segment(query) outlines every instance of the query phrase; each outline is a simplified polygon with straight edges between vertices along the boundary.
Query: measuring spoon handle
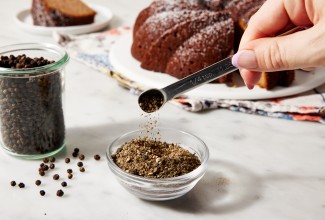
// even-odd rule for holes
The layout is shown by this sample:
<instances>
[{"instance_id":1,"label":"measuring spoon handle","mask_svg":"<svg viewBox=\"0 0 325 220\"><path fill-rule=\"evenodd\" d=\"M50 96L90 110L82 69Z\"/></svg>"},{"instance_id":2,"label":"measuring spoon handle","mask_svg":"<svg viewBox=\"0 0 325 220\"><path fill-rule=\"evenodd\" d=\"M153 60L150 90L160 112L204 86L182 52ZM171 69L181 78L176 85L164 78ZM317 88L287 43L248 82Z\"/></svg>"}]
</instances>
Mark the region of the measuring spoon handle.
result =
<instances>
[{"instance_id":1,"label":"measuring spoon handle","mask_svg":"<svg viewBox=\"0 0 325 220\"><path fill-rule=\"evenodd\" d=\"M167 100L166 101L170 100L176 96L185 92L193 89L203 84L205 84L217 79L221 77L238 69L237 67L233 66L231 61L232 57L228 57L203 69L196 72L162 89L165 92Z\"/></svg>"}]
</instances>

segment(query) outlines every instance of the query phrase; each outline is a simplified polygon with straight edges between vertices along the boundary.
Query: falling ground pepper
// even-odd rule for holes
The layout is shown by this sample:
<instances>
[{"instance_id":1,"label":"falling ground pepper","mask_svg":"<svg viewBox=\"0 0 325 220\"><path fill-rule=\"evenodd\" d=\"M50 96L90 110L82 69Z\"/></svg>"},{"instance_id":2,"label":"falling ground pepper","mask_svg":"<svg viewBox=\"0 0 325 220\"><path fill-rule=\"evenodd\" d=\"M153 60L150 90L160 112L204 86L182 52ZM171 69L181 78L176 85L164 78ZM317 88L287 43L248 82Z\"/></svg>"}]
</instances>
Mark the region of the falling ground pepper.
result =
<instances>
[{"instance_id":1,"label":"falling ground pepper","mask_svg":"<svg viewBox=\"0 0 325 220\"><path fill-rule=\"evenodd\" d=\"M188 173L194 170L201 164L199 158L194 154L193 154L176 144L163 142L146 138L138 138L126 143L118 149L116 153L112 155L112 159L118 167L127 172L135 175L152 178L168 178L180 176Z\"/></svg>"}]
</instances>

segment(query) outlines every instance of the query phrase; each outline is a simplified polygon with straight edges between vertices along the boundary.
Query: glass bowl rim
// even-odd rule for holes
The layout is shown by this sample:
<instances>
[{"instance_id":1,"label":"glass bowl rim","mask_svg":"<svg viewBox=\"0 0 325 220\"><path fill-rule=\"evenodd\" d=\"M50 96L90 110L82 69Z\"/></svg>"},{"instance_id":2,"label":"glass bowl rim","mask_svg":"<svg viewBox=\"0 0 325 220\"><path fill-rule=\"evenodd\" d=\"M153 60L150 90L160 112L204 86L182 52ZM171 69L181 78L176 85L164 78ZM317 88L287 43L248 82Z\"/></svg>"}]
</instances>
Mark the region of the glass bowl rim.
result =
<instances>
[{"instance_id":1,"label":"glass bowl rim","mask_svg":"<svg viewBox=\"0 0 325 220\"><path fill-rule=\"evenodd\" d=\"M201 164L194 170L186 174L180 176L167 178L151 178L139 176L134 175L126 172L116 165L110 156L110 150L115 143L119 140L132 134L145 130L146 129L139 129L135 130L125 133L122 135L113 140L109 146L107 147L106 154L106 158L108 162L109 167L111 168L117 173L122 176L124 176L131 180L142 182L153 183L174 183L178 181L182 182L188 180L195 179L205 172L206 168L209 158L209 150L207 146L203 140L198 137L197 136L185 131L173 128L163 127L158 127L154 129L156 129L176 131L191 137L197 140L201 143L203 151L204 152L202 160L200 160Z\"/></svg>"},{"instance_id":2,"label":"glass bowl rim","mask_svg":"<svg viewBox=\"0 0 325 220\"><path fill-rule=\"evenodd\" d=\"M50 43L20 43L18 44L12 44L0 47L0 54L17 51L20 50L51 50L56 52L61 56L58 60L53 63L45 65L40 67L21 69L15 69L0 67L0 74L4 76L7 75L16 74L21 75L27 74L38 73L42 71L53 71L58 69L66 65L69 60L69 56L67 52L61 47L57 45Z\"/></svg>"}]
</instances>

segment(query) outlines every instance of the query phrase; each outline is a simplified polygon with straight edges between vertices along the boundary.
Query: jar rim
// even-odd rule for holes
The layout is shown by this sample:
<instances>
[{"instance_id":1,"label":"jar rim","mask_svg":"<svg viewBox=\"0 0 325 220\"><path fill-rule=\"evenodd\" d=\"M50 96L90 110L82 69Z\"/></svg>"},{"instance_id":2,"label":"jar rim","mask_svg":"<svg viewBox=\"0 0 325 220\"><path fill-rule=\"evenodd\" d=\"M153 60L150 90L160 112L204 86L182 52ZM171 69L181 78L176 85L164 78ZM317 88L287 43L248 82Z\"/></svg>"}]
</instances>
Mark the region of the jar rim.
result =
<instances>
[{"instance_id":1,"label":"jar rim","mask_svg":"<svg viewBox=\"0 0 325 220\"><path fill-rule=\"evenodd\" d=\"M0 67L0 75L9 75L13 74L20 75L30 74L34 74L45 71L54 71L65 66L68 62L69 60L69 56L67 52L61 47L54 44L48 43L21 43L19 44L13 44L1 47L0 48L0 55L3 53L14 52L20 50L40 50L51 51L56 53L59 54L60 58L54 62L53 63L38 67L22 69L15 69Z\"/></svg>"}]
</instances>

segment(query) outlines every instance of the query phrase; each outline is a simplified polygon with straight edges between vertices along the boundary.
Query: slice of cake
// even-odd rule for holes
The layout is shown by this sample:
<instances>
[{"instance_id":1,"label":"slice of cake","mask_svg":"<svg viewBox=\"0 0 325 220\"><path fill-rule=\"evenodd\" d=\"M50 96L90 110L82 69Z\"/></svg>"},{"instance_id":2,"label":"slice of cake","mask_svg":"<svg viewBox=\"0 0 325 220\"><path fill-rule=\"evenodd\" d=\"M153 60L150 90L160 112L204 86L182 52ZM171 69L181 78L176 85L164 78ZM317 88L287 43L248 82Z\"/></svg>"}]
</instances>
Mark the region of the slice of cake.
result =
<instances>
[{"instance_id":1,"label":"slice of cake","mask_svg":"<svg viewBox=\"0 0 325 220\"><path fill-rule=\"evenodd\" d=\"M45 26L70 26L90 24L94 22L94 17L95 19L96 12L80 0L33 0L32 5L31 12L33 20L34 25Z\"/></svg>"},{"instance_id":2,"label":"slice of cake","mask_svg":"<svg viewBox=\"0 0 325 220\"><path fill-rule=\"evenodd\" d=\"M286 87L290 86L294 80L295 76L295 74L294 70L287 70L287 71L267 72L262 72L261 78L260 79L258 83L258 86L267 90L270 90L277 86L281 86Z\"/></svg>"}]
</instances>

